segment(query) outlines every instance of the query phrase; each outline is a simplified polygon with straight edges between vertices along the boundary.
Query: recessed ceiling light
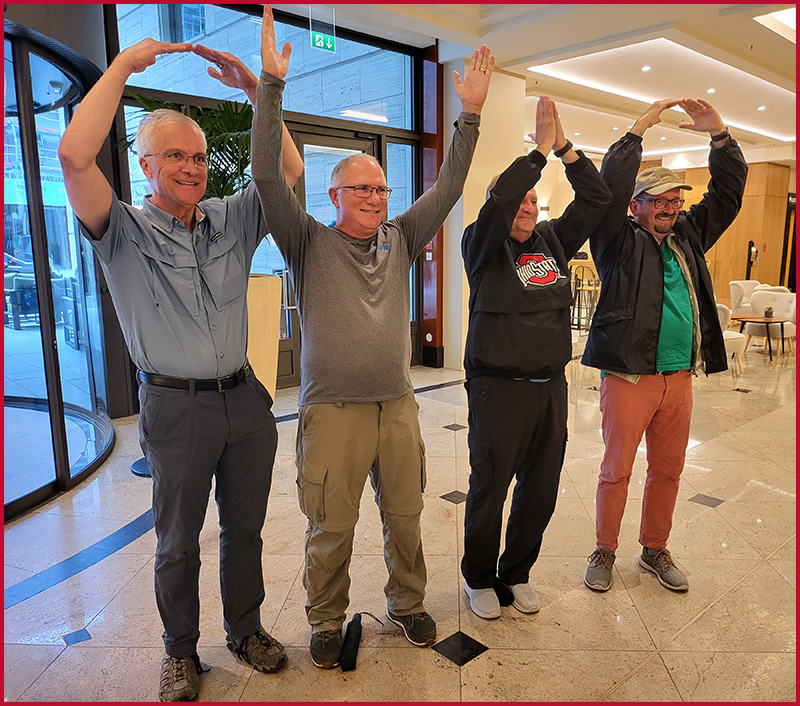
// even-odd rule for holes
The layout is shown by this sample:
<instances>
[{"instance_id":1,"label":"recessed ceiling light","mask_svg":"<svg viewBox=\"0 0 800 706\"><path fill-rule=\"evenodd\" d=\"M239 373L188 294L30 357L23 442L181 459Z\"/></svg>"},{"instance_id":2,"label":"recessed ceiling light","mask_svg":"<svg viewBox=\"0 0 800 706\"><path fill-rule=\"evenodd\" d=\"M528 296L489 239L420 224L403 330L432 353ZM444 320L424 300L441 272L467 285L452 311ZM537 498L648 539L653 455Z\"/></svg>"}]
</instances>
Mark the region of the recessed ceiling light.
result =
<instances>
[{"instance_id":1,"label":"recessed ceiling light","mask_svg":"<svg viewBox=\"0 0 800 706\"><path fill-rule=\"evenodd\" d=\"M660 138L661 142L662 141L666 140L666 138L667 137L663 136L661 137Z\"/></svg>"},{"instance_id":2,"label":"recessed ceiling light","mask_svg":"<svg viewBox=\"0 0 800 706\"><path fill-rule=\"evenodd\" d=\"M617 131L620 129L617 127L613 127L612 129L613 131Z\"/></svg>"},{"instance_id":3,"label":"recessed ceiling light","mask_svg":"<svg viewBox=\"0 0 800 706\"><path fill-rule=\"evenodd\" d=\"M710 88L706 90L707 94L711 94L715 93L715 89L714 88Z\"/></svg>"},{"instance_id":4,"label":"recessed ceiling light","mask_svg":"<svg viewBox=\"0 0 800 706\"><path fill-rule=\"evenodd\" d=\"M644 66L642 66L641 71L646 72L651 70L651 67L646 65Z\"/></svg>"},{"instance_id":5,"label":"recessed ceiling light","mask_svg":"<svg viewBox=\"0 0 800 706\"><path fill-rule=\"evenodd\" d=\"M759 111L763 111L767 108L764 106L760 106L756 109Z\"/></svg>"},{"instance_id":6,"label":"recessed ceiling light","mask_svg":"<svg viewBox=\"0 0 800 706\"><path fill-rule=\"evenodd\" d=\"M576 136L580 136L580 133L578 132L574 132L573 135Z\"/></svg>"}]
</instances>

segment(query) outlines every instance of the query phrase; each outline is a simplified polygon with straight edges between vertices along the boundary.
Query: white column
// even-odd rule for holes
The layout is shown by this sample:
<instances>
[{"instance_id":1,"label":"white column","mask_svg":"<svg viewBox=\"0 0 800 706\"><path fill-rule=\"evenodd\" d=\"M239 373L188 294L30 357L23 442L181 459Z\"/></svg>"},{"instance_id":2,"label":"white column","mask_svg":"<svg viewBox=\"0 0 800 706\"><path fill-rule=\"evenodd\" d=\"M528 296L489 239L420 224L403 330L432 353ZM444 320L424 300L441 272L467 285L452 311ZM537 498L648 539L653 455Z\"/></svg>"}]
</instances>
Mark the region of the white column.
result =
<instances>
[{"instance_id":1,"label":"white column","mask_svg":"<svg viewBox=\"0 0 800 706\"><path fill-rule=\"evenodd\" d=\"M460 246L464 227L474 221L485 200L486 187L493 176L500 173L517 157L526 152L524 145L525 78L495 71L481 116L480 136L462 198L453 209L444 224L444 246L443 295L444 367L462 370L464 349L468 323L469 288L464 271ZM453 134L453 125L462 107L455 91L451 72L456 69L463 78L465 61L457 60L444 65L444 101L445 145L449 145Z\"/></svg>"}]
</instances>

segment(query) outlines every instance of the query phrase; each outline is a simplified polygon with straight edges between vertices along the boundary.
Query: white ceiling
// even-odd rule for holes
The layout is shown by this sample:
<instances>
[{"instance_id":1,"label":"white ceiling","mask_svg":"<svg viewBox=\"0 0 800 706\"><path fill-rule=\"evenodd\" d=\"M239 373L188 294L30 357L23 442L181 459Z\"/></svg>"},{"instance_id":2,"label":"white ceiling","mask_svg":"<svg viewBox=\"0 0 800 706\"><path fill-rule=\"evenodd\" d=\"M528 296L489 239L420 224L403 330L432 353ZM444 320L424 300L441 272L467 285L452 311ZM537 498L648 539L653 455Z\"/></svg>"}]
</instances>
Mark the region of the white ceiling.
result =
<instances>
[{"instance_id":1,"label":"white ceiling","mask_svg":"<svg viewBox=\"0 0 800 706\"><path fill-rule=\"evenodd\" d=\"M494 51L498 69L527 78L526 132L533 132L536 96L549 95L557 101L564 126L574 144L603 151L626 130L654 99L673 97L704 98L716 106L744 148L762 150L766 159L794 164L796 132L796 49L793 29L778 34L752 18L796 6L787 4L745 5L675 4L639 4L623 5L575 4L532 5L528 4L412 4L334 5L337 25L420 47L438 42L441 62L463 57L484 42ZM687 116L678 109L664 113L662 124L646 132L644 147L646 155L707 148L707 136L676 127ZM275 5L295 14L307 15L309 5Z\"/></svg>"}]
</instances>

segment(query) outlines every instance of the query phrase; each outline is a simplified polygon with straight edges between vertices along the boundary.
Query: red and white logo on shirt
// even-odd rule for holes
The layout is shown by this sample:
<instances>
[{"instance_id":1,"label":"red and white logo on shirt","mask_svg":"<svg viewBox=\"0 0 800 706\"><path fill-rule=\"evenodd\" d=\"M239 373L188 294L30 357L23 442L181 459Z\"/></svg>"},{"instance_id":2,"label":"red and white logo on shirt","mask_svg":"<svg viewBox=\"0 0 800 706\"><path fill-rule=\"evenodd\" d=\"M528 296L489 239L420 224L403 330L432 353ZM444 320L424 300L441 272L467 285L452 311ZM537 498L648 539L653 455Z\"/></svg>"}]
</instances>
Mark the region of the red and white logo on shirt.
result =
<instances>
[{"instance_id":1,"label":"red and white logo on shirt","mask_svg":"<svg viewBox=\"0 0 800 706\"><path fill-rule=\"evenodd\" d=\"M560 271L555 259L551 256L540 253L524 254L519 257L516 264L516 272L522 283L526 287L530 284L540 286L546 286L554 283L559 279L566 278Z\"/></svg>"}]
</instances>

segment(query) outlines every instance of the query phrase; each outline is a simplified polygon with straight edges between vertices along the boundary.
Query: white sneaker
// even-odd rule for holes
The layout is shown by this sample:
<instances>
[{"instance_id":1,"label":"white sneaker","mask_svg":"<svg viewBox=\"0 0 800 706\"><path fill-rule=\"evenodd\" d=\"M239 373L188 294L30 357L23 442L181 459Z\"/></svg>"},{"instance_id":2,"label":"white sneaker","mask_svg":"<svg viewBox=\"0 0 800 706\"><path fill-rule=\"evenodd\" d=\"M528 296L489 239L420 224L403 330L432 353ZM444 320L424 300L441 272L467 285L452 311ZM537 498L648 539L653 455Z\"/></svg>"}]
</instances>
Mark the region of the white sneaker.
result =
<instances>
[{"instance_id":1,"label":"white sneaker","mask_svg":"<svg viewBox=\"0 0 800 706\"><path fill-rule=\"evenodd\" d=\"M472 589L465 581L464 589L469 599L469 605L471 610L480 617L486 619L492 619L499 618L501 614L500 606L498 598L493 588L483 589Z\"/></svg>"},{"instance_id":2,"label":"white sneaker","mask_svg":"<svg viewBox=\"0 0 800 706\"><path fill-rule=\"evenodd\" d=\"M523 584L506 585L512 591L514 598L512 605L521 612L526 613L535 613L539 611L540 607L538 595L528 582Z\"/></svg>"}]
</instances>

